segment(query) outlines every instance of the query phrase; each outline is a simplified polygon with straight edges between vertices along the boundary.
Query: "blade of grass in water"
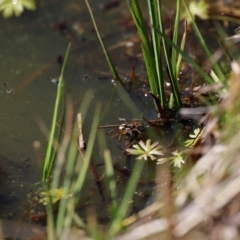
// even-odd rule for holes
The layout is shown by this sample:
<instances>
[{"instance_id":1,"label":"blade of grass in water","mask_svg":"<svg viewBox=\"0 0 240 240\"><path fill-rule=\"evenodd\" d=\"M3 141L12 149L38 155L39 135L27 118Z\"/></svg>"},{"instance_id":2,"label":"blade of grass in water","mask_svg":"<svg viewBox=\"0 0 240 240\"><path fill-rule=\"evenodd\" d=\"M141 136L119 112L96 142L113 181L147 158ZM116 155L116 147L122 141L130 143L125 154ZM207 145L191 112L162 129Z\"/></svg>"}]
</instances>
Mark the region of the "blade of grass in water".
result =
<instances>
[{"instance_id":1,"label":"blade of grass in water","mask_svg":"<svg viewBox=\"0 0 240 240\"><path fill-rule=\"evenodd\" d=\"M109 189L112 202L112 209L114 213L117 209L117 203L116 198L117 190L116 183L114 177L114 172L112 164L112 160L111 158L110 151L109 150L105 150L104 153L105 166L106 172L106 180L108 185L108 189Z\"/></svg>"},{"instance_id":2,"label":"blade of grass in water","mask_svg":"<svg viewBox=\"0 0 240 240\"><path fill-rule=\"evenodd\" d=\"M180 47L181 51L184 51L186 41L187 33L187 21L185 21L184 28L184 32L182 38ZM178 56L176 66L176 76L179 76L180 69L182 60L182 54L180 53L178 53Z\"/></svg>"},{"instance_id":3,"label":"blade of grass in water","mask_svg":"<svg viewBox=\"0 0 240 240\"><path fill-rule=\"evenodd\" d=\"M69 199L67 205L67 211L66 216L64 220L64 229L70 229L73 219L75 212L75 206L79 199L82 194L82 188L84 184L86 177L87 172L89 168L89 165L92 153L94 148L94 144L98 128L101 110L101 105L97 103L96 107L93 122L91 127L91 131L89 136L89 140L88 140L86 152L81 154L81 158L77 159L82 161L81 164L80 169L78 173L77 180L73 181L70 187L70 190L74 197Z\"/></svg>"},{"instance_id":4,"label":"blade of grass in water","mask_svg":"<svg viewBox=\"0 0 240 240\"><path fill-rule=\"evenodd\" d=\"M165 32L162 13L161 2L157 0L148 0L148 4L149 12L151 27L151 32L152 36L150 41L143 17L141 9L138 0L127 0L128 6L133 19L138 31L142 44L142 49L143 55L147 70L150 86L152 92L155 96L159 96L162 107L165 108L166 106L166 98L164 89L164 85L163 72L161 60L161 46L159 36L157 31L160 27L160 31ZM176 49L173 54L174 60L174 67L172 61L172 56L168 48L167 42L163 38L162 40L164 56L166 60L172 88L173 94L177 108L181 106L181 101L180 94L178 88L178 84L176 74ZM174 39L177 43L178 22L175 27ZM180 6L176 9L180 12ZM179 19L179 12L177 16Z\"/></svg>"},{"instance_id":5,"label":"blade of grass in water","mask_svg":"<svg viewBox=\"0 0 240 240\"><path fill-rule=\"evenodd\" d=\"M172 40L174 44L178 45L178 38L179 30L180 16L181 0L177 0L176 3L176 14L174 23L173 34L173 38ZM174 48L172 48L172 57L171 55L173 70L174 79L176 79L178 78L177 63L177 59L178 53L176 49Z\"/></svg>"},{"instance_id":6,"label":"blade of grass in water","mask_svg":"<svg viewBox=\"0 0 240 240\"><path fill-rule=\"evenodd\" d=\"M176 79L174 75L175 69L173 72L173 68L176 68L176 63L173 67L171 60L171 56L170 53L168 49L168 41L167 43L166 38L163 37L162 40L164 52L164 55L166 60L169 76L173 94L174 99L176 104L178 108L180 108L182 104L181 105L181 100L178 88L178 86L177 77ZM161 3L161 1L157 1L158 10L159 18L159 28L161 32L165 35L165 29L163 19L163 13ZM157 31L157 29L154 30Z\"/></svg>"},{"instance_id":7,"label":"blade of grass in water","mask_svg":"<svg viewBox=\"0 0 240 240\"><path fill-rule=\"evenodd\" d=\"M64 179L63 188L64 189L70 189L73 179L76 173L75 172L77 157L79 151L77 145L76 140L78 137L78 126L76 121L72 134L71 139L68 150L66 168L66 175ZM64 223L65 217L66 219L68 200L63 198L60 201L58 214L57 219L56 227L57 235L60 236L63 230ZM93 92L92 90L88 90L83 98L79 111L81 114L82 118L82 122L84 122L86 115L88 109L92 99ZM55 183L55 179L53 179L53 184Z\"/></svg>"},{"instance_id":8,"label":"blade of grass in water","mask_svg":"<svg viewBox=\"0 0 240 240\"><path fill-rule=\"evenodd\" d=\"M53 206L51 196L47 196L47 203L46 207L47 215L47 225L48 229L47 234L49 240L54 240L56 239L55 232L54 216L53 211ZM48 191L49 190L47 185L46 183L45 191Z\"/></svg>"},{"instance_id":9,"label":"blade of grass in water","mask_svg":"<svg viewBox=\"0 0 240 240\"><path fill-rule=\"evenodd\" d=\"M109 66L113 75L114 79L119 80L117 81L121 82L121 80L112 61L108 52L102 38L97 26L97 25L90 6L88 0L85 0L85 2L87 6L89 12L94 26L96 32L100 43L105 56L107 60Z\"/></svg>"},{"instance_id":10,"label":"blade of grass in water","mask_svg":"<svg viewBox=\"0 0 240 240\"><path fill-rule=\"evenodd\" d=\"M54 160L53 156L56 154L56 149L53 149L54 135L55 137L56 129L57 125L56 127L57 120L59 113L60 105L62 97L63 99L64 83L64 77L63 77L67 61L68 58L71 45L72 44L69 44L66 51L64 58L64 61L61 69L61 73L59 79L57 93L52 121L50 133L48 142L46 154L44 162L43 172L42 179L44 182L48 178L51 172Z\"/></svg>"},{"instance_id":11,"label":"blade of grass in water","mask_svg":"<svg viewBox=\"0 0 240 240\"><path fill-rule=\"evenodd\" d=\"M164 108L166 105L166 98L164 90L164 82L162 69L161 54L160 55L161 51L160 40L159 36L155 30L159 28L159 23L157 9L157 4L155 0L154 1L148 0L148 7L149 11L150 23L153 27L151 28L152 40L153 47L153 51L155 62L155 66L157 75L157 79L154 81L158 82L159 94L161 105Z\"/></svg>"},{"instance_id":12,"label":"blade of grass in water","mask_svg":"<svg viewBox=\"0 0 240 240\"><path fill-rule=\"evenodd\" d=\"M181 48L173 43L166 35L167 34L160 32L162 31L159 31L159 35L164 38L165 38L165 39L168 43L170 45L174 48L176 48L179 53L180 54L181 54L184 59L195 68L195 70L199 72L205 79L209 84L213 83L213 81L211 77L202 69L202 67L197 64L188 54L181 50Z\"/></svg>"},{"instance_id":13,"label":"blade of grass in water","mask_svg":"<svg viewBox=\"0 0 240 240\"><path fill-rule=\"evenodd\" d=\"M154 56L152 46L148 37L148 33L145 24L140 7L138 1L139 0L127 0L129 10L133 18L135 24L138 30L142 45L142 49L143 55L147 70L149 81L150 87L153 94L157 96L159 95L159 91L157 83L157 76L155 64L154 60Z\"/></svg>"},{"instance_id":14,"label":"blade of grass in water","mask_svg":"<svg viewBox=\"0 0 240 240\"><path fill-rule=\"evenodd\" d=\"M125 102L131 103L130 104L131 107L130 107L133 111L138 113L138 115L141 115L133 102L129 96L126 91L126 89L120 78L112 61L105 45L102 38L97 26L96 22L94 17L90 6L88 0L85 0L86 4L90 14L94 27L105 56L107 60L109 66L112 72L113 76L117 81L118 83L116 84L118 93L122 93L120 97L124 95L125 96L121 99ZM153 91L156 92L157 95L157 91ZM118 84L119 83L121 84Z\"/></svg>"},{"instance_id":15,"label":"blade of grass in water","mask_svg":"<svg viewBox=\"0 0 240 240\"><path fill-rule=\"evenodd\" d=\"M127 187L120 205L117 211L114 219L107 234L108 234L109 237L113 237L122 227L123 220L126 216L127 212L129 208L129 203L132 199L135 192L138 181L142 171L144 165L144 161L136 161L135 165L133 169L132 174L127 185Z\"/></svg>"}]
</instances>

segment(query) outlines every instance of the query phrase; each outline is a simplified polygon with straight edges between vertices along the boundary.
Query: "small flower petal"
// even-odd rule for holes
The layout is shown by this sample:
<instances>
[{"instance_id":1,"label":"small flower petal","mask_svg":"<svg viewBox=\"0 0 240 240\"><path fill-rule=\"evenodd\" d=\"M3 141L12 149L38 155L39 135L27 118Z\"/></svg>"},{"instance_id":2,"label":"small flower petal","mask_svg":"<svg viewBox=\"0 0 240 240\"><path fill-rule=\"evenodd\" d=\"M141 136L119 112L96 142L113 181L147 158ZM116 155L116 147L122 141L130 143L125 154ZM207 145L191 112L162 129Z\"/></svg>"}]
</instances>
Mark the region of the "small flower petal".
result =
<instances>
[{"instance_id":1,"label":"small flower petal","mask_svg":"<svg viewBox=\"0 0 240 240\"><path fill-rule=\"evenodd\" d=\"M125 150L129 153L127 154L137 155L141 155L136 159L142 159L147 160L147 158L151 158L149 159L154 160L157 158L153 155L162 155L164 154L160 151L158 150L162 148L163 147L159 145L158 142L153 142L155 143L151 144L151 139L148 139L145 144L143 141L138 142L140 143L138 144L140 145L136 144L132 146L134 148L129 148Z\"/></svg>"},{"instance_id":2,"label":"small flower petal","mask_svg":"<svg viewBox=\"0 0 240 240\"><path fill-rule=\"evenodd\" d=\"M176 167L181 168L183 166L181 165L185 163L185 162L181 154L182 153L180 153L177 151L176 151L172 153L175 157L176 156L173 160L173 164L175 168Z\"/></svg>"},{"instance_id":3,"label":"small flower petal","mask_svg":"<svg viewBox=\"0 0 240 240\"><path fill-rule=\"evenodd\" d=\"M139 144L144 151L147 151L147 143L149 139L148 139L146 143L146 144L141 140L139 143Z\"/></svg>"},{"instance_id":4,"label":"small flower petal","mask_svg":"<svg viewBox=\"0 0 240 240\"><path fill-rule=\"evenodd\" d=\"M24 9L25 8L29 10L35 10L36 7L35 0L0 0L0 11L2 11L5 18L7 18L13 15L18 16L16 17L20 16Z\"/></svg>"},{"instance_id":5,"label":"small flower petal","mask_svg":"<svg viewBox=\"0 0 240 240\"><path fill-rule=\"evenodd\" d=\"M188 8L188 10L186 9L183 11L181 15L181 19L185 19L189 22L193 21L195 18L197 16L202 19L204 20L209 18L208 9L209 11L209 5L205 0L193 1L193 0L189 3ZM191 16L192 14L192 18Z\"/></svg>"},{"instance_id":6,"label":"small flower petal","mask_svg":"<svg viewBox=\"0 0 240 240\"><path fill-rule=\"evenodd\" d=\"M162 164L168 161L170 159L166 158L161 158L157 160L157 164Z\"/></svg>"}]
</instances>

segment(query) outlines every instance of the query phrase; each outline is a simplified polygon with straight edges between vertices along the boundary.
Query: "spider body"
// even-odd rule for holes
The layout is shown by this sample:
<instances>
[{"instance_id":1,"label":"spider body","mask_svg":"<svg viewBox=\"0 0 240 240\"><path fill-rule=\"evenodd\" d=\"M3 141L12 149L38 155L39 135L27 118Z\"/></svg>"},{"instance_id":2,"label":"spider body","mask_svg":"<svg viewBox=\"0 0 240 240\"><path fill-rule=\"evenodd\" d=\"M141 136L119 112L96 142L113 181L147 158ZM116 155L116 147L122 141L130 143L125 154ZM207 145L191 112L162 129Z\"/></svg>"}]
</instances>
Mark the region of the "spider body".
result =
<instances>
[{"instance_id":1,"label":"spider body","mask_svg":"<svg viewBox=\"0 0 240 240\"><path fill-rule=\"evenodd\" d=\"M119 141L121 140L122 136L124 136L129 139L135 139L139 137L143 137L142 132L144 131L144 127L141 121L137 119L133 119L132 122L129 123L125 120L127 119L118 119L123 122L119 127Z\"/></svg>"}]
</instances>

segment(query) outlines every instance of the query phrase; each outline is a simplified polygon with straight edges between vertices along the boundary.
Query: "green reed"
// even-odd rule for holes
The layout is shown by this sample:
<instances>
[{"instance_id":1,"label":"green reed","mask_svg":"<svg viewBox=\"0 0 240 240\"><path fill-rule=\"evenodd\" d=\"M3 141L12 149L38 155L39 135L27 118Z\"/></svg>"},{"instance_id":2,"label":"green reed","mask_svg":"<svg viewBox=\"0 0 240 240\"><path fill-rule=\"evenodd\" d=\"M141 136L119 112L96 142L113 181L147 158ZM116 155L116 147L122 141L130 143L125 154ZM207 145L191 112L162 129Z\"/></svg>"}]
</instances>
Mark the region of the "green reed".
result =
<instances>
[{"instance_id":1,"label":"green reed","mask_svg":"<svg viewBox=\"0 0 240 240\"><path fill-rule=\"evenodd\" d=\"M84 222L83 218L77 209L80 201L87 197L84 189L90 169L90 164L95 148L95 143L98 132L99 122L102 110L100 102L96 104L92 122L90 134L86 145L86 149L80 149L76 141L81 133L82 125L85 121L87 112L92 99L92 91L88 90L83 98L79 111L81 114L81 121L77 120L73 126L72 120L71 103L66 106L65 116L64 135L58 143L58 149L56 155L56 161L52 173L52 181L48 186L49 190L52 190L61 188L68 193L66 196L61 198L57 206L57 214L56 211L56 205L52 201L52 197L49 197L47 206L48 220L48 239L58 239L64 235L71 239L72 227L74 226L84 230L95 239L106 239L106 237L112 237L119 233L123 226L122 222L127 215L129 208L129 202L132 198L138 183L144 163L143 161L137 161L133 169L132 174L129 179L126 190L123 196L122 200L117 200L117 184L113 169L110 151L106 147L104 135L99 134L99 146L104 157L105 169L100 181L102 182L105 196L111 201L105 203L111 217L109 224L109 229L103 232L98 225L95 226ZM81 122L81 127L78 125ZM102 238L98 237L102 235Z\"/></svg>"},{"instance_id":2,"label":"green reed","mask_svg":"<svg viewBox=\"0 0 240 240\"><path fill-rule=\"evenodd\" d=\"M198 39L208 58L212 66L213 70L217 75L221 82L224 82L226 78L222 71L222 70L218 62L213 59L212 54L210 50L207 45L206 41L204 39L203 35L202 35L200 30L196 23L192 14L188 6L185 1L186 0L182 0L183 2L183 4L187 11L190 17L191 21L191 25Z\"/></svg>"},{"instance_id":3,"label":"green reed","mask_svg":"<svg viewBox=\"0 0 240 240\"><path fill-rule=\"evenodd\" d=\"M59 120L60 110L62 106L61 104L64 99L64 74L70 49L71 45L72 44L69 44L66 51L64 58L63 64L62 66L58 84L56 100L55 101L55 105L53 114L51 127L49 135L49 137L44 163L42 178L43 182L44 180L45 182L50 175L55 159L57 151L57 149L56 140L60 138L60 134L61 130L57 126L57 121ZM59 125L62 125L63 121L63 113L60 118L61 124ZM55 140L55 145L54 143Z\"/></svg>"},{"instance_id":4,"label":"green reed","mask_svg":"<svg viewBox=\"0 0 240 240\"><path fill-rule=\"evenodd\" d=\"M141 41L142 46L142 50L147 71L151 90L152 93L159 98L162 108L168 107L164 84L164 71L162 61L162 53L166 61L169 78L171 84L172 92L175 103L175 107L180 108L182 104L178 86L179 62L181 59L179 57L179 52L175 49L169 48L169 45L165 38L160 38L158 31L161 31L165 36L165 28L163 18L163 12L161 4L161 1L155 0L147 0L149 16L151 27L151 35L149 35L143 16L143 14L138 0L127 0L128 5L129 9L138 31ZM172 42L177 45L178 41L179 22L180 12L181 0L177 0L176 5L176 15L173 27L171 30L173 34L172 38ZM183 37L182 42L183 44L185 42Z\"/></svg>"}]
</instances>

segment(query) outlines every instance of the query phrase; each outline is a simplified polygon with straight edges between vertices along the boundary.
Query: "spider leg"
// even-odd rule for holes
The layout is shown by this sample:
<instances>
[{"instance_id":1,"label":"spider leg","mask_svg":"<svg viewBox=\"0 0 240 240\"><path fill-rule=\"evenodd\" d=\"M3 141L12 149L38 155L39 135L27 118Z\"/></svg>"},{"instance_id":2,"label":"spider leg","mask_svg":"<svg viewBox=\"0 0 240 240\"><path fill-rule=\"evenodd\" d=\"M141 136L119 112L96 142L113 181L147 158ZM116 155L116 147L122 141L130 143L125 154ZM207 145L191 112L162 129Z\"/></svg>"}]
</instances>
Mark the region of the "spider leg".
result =
<instances>
[{"instance_id":1,"label":"spider leg","mask_svg":"<svg viewBox=\"0 0 240 240\"><path fill-rule=\"evenodd\" d=\"M119 136L119 142L121 142L122 136L123 135L120 131Z\"/></svg>"},{"instance_id":2,"label":"spider leg","mask_svg":"<svg viewBox=\"0 0 240 240\"><path fill-rule=\"evenodd\" d=\"M110 131L109 130L106 134L105 132L105 135L110 135L111 138L113 138L117 136L118 136L118 129L114 129Z\"/></svg>"},{"instance_id":3,"label":"spider leg","mask_svg":"<svg viewBox=\"0 0 240 240\"><path fill-rule=\"evenodd\" d=\"M118 125L105 125L103 126L98 126L98 129L107 128L115 128L120 126Z\"/></svg>"}]
</instances>

